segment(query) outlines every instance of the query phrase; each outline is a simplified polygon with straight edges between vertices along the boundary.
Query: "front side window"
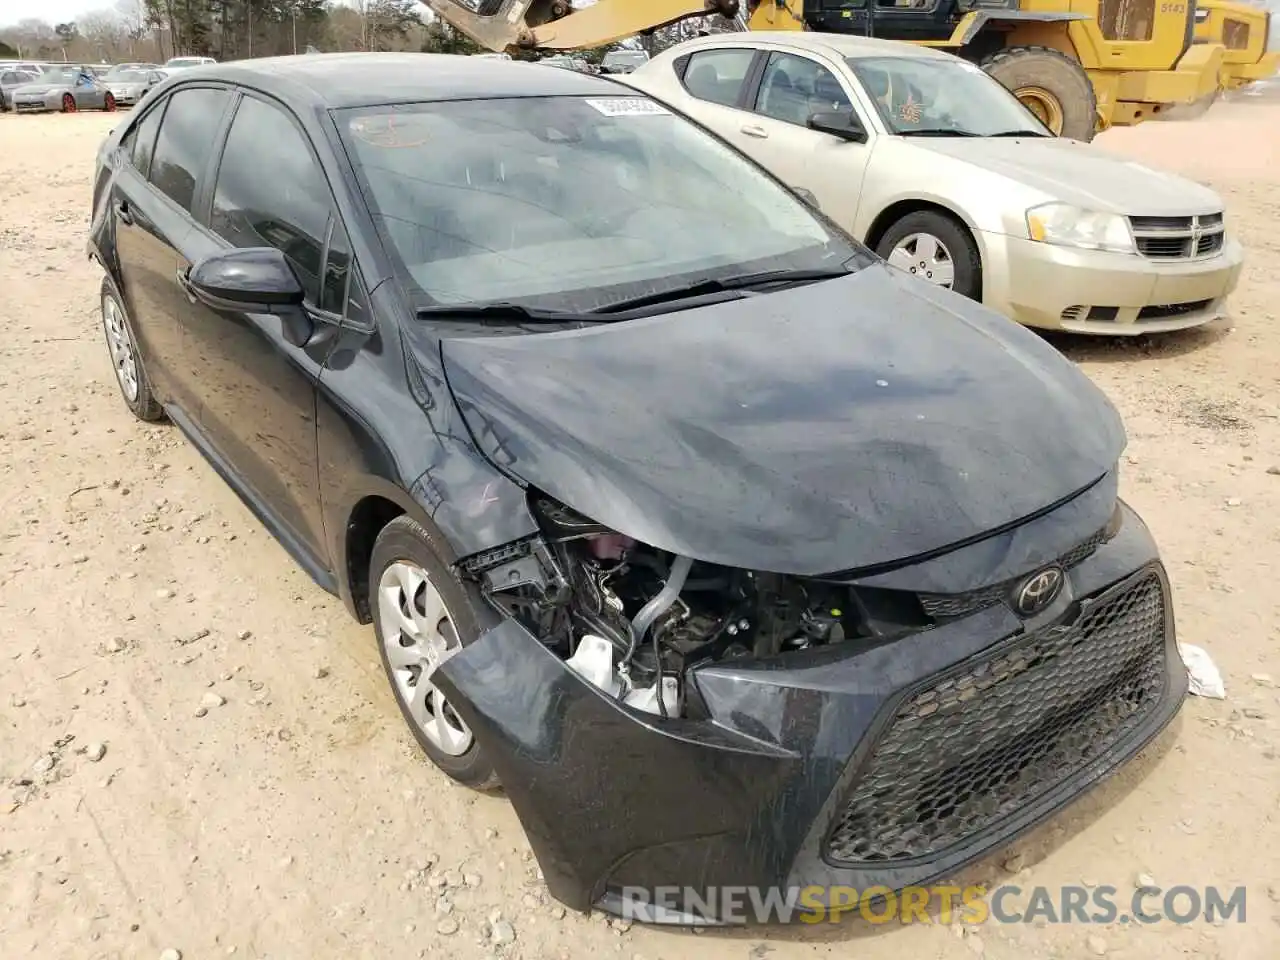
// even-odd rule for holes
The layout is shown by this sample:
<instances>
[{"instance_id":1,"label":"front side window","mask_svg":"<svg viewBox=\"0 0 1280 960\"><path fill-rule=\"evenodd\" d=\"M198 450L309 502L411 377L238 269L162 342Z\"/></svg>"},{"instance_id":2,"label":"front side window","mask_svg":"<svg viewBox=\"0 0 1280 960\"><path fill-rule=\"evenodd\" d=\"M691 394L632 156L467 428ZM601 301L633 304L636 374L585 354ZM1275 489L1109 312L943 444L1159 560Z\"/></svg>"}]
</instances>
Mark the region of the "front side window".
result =
<instances>
[{"instance_id":1,"label":"front side window","mask_svg":"<svg viewBox=\"0 0 1280 960\"><path fill-rule=\"evenodd\" d=\"M700 51L691 55L683 76L684 86L693 97L728 106L736 105L755 54L753 49L739 48L716 50Z\"/></svg>"},{"instance_id":2,"label":"front side window","mask_svg":"<svg viewBox=\"0 0 1280 960\"><path fill-rule=\"evenodd\" d=\"M824 111L852 110L852 104L835 75L824 66L808 58L791 54L775 52L771 54L763 74L756 102L756 111L772 118L805 126L811 114Z\"/></svg>"},{"instance_id":3,"label":"front side window","mask_svg":"<svg viewBox=\"0 0 1280 960\"><path fill-rule=\"evenodd\" d=\"M191 212L198 179L213 148L222 114L229 95L225 89L193 88L180 90L172 94L160 128L149 170L149 178L154 185L185 210Z\"/></svg>"},{"instance_id":4,"label":"front side window","mask_svg":"<svg viewBox=\"0 0 1280 960\"><path fill-rule=\"evenodd\" d=\"M1012 133L1052 136L1051 132L1002 85L976 66L954 57L924 58L900 57L850 58L848 62L891 133L907 136L993 136Z\"/></svg>"},{"instance_id":5,"label":"front side window","mask_svg":"<svg viewBox=\"0 0 1280 960\"><path fill-rule=\"evenodd\" d=\"M777 269L837 269L864 251L842 234L832 232L796 197L749 161L695 125L644 97L540 97L431 103L342 111L339 121L369 209L412 294L421 306L515 301L545 309L587 311L614 300L648 294L698 279Z\"/></svg>"},{"instance_id":6,"label":"front side window","mask_svg":"<svg viewBox=\"0 0 1280 960\"><path fill-rule=\"evenodd\" d=\"M292 264L311 303L320 302L321 262L331 206L326 180L306 138L281 108L248 96L241 101L231 125L215 183L210 228L237 248L273 246L281 250Z\"/></svg>"}]
</instances>

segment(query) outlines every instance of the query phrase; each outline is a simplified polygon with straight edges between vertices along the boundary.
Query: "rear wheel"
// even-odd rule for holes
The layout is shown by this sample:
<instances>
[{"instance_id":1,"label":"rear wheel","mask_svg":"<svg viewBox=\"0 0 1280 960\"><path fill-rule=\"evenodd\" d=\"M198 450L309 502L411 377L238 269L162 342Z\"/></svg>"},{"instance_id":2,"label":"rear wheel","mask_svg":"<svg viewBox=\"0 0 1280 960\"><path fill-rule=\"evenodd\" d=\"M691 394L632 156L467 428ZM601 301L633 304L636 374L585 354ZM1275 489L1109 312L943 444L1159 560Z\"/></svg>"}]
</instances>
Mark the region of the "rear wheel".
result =
<instances>
[{"instance_id":1,"label":"rear wheel","mask_svg":"<svg viewBox=\"0 0 1280 960\"><path fill-rule=\"evenodd\" d=\"M108 112L114 112L117 108L117 103L114 96L108 92L104 99L104 110Z\"/></svg>"},{"instance_id":2,"label":"rear wheel","mask_svg":"<svg viewBox=\"0 0 1280 960\"><path fill-rule=\"evenodd\" d=\"M111 282L104 277L100 297L104 332L110 353L113 368L122 397L133 414L144 422L156 422L165 419L164 411L153 394L135 344L130 323L123 304Z\"/></svg>"},{"instance_id":3,"label":"rear wheel","mask_svg":"<svg viewBox=\"0 0 1280 960\"><path fill-rule=\"evenodd\" d=\"M1094 138L1097 121L1097 107L1096 94L1087 73L1078 61L1060 51L1040 46L1008 47L986 58L981 64L983 70L1014 93L1023 104L1057 135L1088 142Z\"/></svg>"},{"instance_id":4,"label":"rear wheel","mask_svg":"<svg viewBox=\"0 0 1280 960\"><path fill-rule=\"evenodd\" d=\"M61 110L65 113L73 113L77 111L77 105L74 96L69 93L63 95L61 103Z\"/></svg>"}]
</instances>

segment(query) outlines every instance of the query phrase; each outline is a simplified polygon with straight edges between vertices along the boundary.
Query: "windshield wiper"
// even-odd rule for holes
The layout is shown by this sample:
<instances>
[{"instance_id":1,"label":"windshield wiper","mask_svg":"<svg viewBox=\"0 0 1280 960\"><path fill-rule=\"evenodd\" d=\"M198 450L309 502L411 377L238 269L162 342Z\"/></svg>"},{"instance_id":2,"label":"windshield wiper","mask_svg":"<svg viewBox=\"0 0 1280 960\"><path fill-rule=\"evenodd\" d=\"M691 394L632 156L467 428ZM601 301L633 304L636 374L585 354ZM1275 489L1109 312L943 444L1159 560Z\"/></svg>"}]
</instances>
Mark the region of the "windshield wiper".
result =
<instances>
[{"instance_id":1,"label":"windshield wiper","mask_svg":"<svg viewBox=\"0 0 1280 960\"><path fill-rule=\"evenodd\" d=\"M986 135L990 137L1001 137L1005 138L1020 137L1031 137L1044 138L1052 135L1043 132L1031 129L1013 129Z\"/></svg>"},{"instance_id":2,"label":"windshield wiper","mask_svg":"<svg viewBox=\"0 0 1280 960\"><path fill-rule=\"evenodd\" d=\"M851 271L844 269L827 268L823 269L783 269L763 271L720 278L705 278L683 286L617 301L591 311L592 314L610 314L722 292L747 289L776 283L799 284L831 279L849 275Z\"/></svg>"},{"instance_id":3,"label":"windshield wiper","mask_svg":"<svg viewBox=\"0 0 1280 960\"><path fill-rule=\"evenodd\" d=\"M558 323L590 321L591 317L582 313L545 310L511 302L492 302L486 303L443 304L417 309L415 314L421 319L455 319L504 320L519 323Z\"/></svg>"},{"instance_id":4,"label":"windshield wiper","mask_svg":"<svg viewBox=\"0 0 1280 960\"><path fill-rule=\"evenodd\" d=\"M899 130L898 135L905 137L974 137L979 135L971 132L948 128L926 128L922 129Z\"/></svg>"}]
</instances>

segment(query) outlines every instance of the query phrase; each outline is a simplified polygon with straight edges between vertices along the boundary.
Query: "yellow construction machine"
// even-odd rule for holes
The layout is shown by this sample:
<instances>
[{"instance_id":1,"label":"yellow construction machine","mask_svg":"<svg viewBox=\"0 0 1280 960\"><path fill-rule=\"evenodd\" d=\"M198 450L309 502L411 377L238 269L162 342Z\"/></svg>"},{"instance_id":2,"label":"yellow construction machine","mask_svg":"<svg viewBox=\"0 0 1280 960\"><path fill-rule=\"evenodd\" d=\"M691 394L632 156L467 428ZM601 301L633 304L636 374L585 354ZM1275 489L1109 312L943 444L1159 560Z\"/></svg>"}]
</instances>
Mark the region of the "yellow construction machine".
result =
<instances>
[{"instance_id":1,"label":"yellow construction machine","mask_svg":"<svg viewBox=\"0 0 1280 960\"><path fill-rule=\"evenodd\" d=\"M1129 125L1154 117L1170 107L1208 102L1221 91L1224 50L1221 42L1192 43L1197 0L749 0L747 28L757 30L815 30L902 40L948 49L980 65L1009 88L1056 133L1084 140L1111 125ZM717 14L732 18L739 14L739 0L602 0L578 10L566 0L424 0L433 11L482 46L494 51L512 48L563 50L596 47L692 17Z\"/></svg>"},{"instance_id":2,"label":"yellow construction machine","mask_svg":"<svg viewBox=\"0 0 1280 960\"><path fill-rule=\"evenodd\" d=\"M1263 8L1234 0L1199 0L1195 12L1195 25L1193 43L1198 44L1220 44L1224 49L1223 84L1226 89L1237 89L1252 82L1274 76L1280 68L1280 52L1269 52L1268 44L1271 22L1271 13Z\"/></svg>"}]
</instances>

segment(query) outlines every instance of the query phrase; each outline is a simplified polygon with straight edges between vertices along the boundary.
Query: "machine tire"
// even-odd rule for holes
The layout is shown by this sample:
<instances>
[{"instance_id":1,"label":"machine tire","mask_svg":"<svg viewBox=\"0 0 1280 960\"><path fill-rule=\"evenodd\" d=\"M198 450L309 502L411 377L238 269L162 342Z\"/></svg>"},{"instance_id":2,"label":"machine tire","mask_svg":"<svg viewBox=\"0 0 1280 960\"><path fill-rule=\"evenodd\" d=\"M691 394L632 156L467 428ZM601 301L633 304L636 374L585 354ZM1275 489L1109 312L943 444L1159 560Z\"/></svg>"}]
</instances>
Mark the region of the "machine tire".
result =
<instances>
[{"instance_id":1,"label":"machine tire","mask_svg":"<svg viewBox=\"0 0 1280 960\"><path fill-rule=\"evenodd\" d=\"M983 70L1010 90L1059 136L1089 142L1096 133L1097 115L1096 94L1087 73L1077 60L1057 50L1040 46L1017 46L1003 49L985 58L980 64Z\"/></svg>"}]
</instances>

